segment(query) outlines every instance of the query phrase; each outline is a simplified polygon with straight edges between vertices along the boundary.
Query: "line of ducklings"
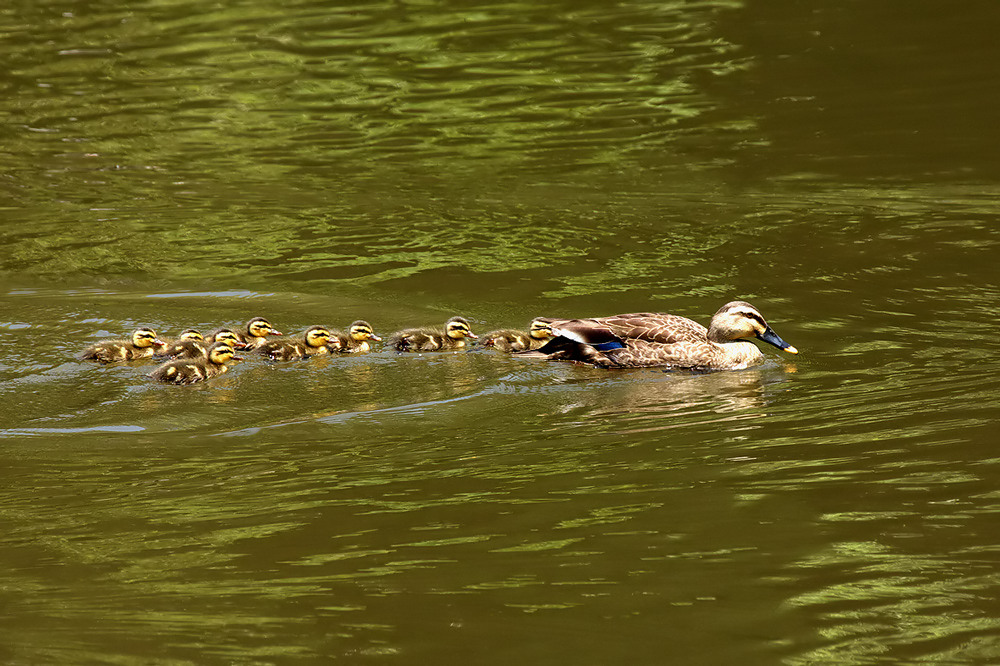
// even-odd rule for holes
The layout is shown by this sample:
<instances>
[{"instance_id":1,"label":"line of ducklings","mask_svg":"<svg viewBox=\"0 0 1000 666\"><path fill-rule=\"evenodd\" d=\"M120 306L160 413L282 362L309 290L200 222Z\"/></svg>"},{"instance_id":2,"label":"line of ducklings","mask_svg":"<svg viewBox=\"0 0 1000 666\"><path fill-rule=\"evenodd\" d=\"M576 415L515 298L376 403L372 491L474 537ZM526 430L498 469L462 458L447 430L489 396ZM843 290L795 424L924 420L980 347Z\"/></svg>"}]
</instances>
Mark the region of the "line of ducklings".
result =
<instances>
[{"instance_id":1,"label":"line of ducklings","mask_svg":"<svg viewBox=\"0 0 1000 666\"><path fill-rule=\"evenodd\" d=\"M80 356L80 360L91 360L103 364L149 358L164 360L163 364L148 374L155 380L173 384L192 384L224 374L230 362L244 360L237 352L244 351L257 354L273 361L291 361L315 355L345 353L365 353L372 350L371 342L382 341L367 321L357 320L344 332L317 325L307 328L300 339L271 339L282 334L264 317L254 317L240 330L220 327L204 337L197 329L186 329L175 339L160 339L155 330L145 327L135 329L130 339L103 340L87 347ZM387 346L399 352L456 351L466 348L468 340L478 340L468 321L461 317L452 317L440 328L414 328L398 331L387 339ZM497 330L484 335L479 344L509 353L541 348L552 336L552 329L546 321L534 320L527 332L510 329Z\"/></svg>"}]
</instances>

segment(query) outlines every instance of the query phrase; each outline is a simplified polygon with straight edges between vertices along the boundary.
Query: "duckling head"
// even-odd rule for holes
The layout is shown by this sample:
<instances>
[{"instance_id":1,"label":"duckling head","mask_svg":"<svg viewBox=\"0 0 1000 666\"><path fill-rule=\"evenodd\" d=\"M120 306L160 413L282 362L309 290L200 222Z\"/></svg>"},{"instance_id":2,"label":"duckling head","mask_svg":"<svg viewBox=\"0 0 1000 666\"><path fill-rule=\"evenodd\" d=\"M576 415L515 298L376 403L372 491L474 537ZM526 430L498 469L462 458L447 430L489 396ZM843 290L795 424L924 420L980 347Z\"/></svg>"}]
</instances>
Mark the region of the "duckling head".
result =
<instances>
[{"instance_id":1,"label":"duckling head","mask_svg":"<svg viewBox=\"0 0 1000 666\"><path fill-rule=\"evenodd\" d=\"M538 340L546 340L555 336L552 330L551 323L537 319L536 319L531 322L528 333L531 338Z\"/></svg>"},{"instance_id":2,"label":"duckling head","mask_svg":"<svg viewBox=\"0 0 1000 666\"><path fill-rule=\"evenodd\" d=\"M279 336L284 335L280 332L273 328L269 321L262 317L255 317L248 322L246 328L248 336L262 338L271 335Z\"/></svg>"},{"instance_id":3,"label":"duckling head","mask_svg":"<svg viewBox=\"0 0 1000 666\"><path fill-rule=\"evenodd\" d=\"M230 329L222 329L217 331L214 337L215 342L225 342L235 349L237 350L246 348L246 345L235 332Z\"/></svg>"},{"instance_id":4,"label":"duckling head","mask_svg":"<svg viewBox=\"0 0 1000 666\"><path fill-rule=\"evenodd\" d=\"M474 339L479 338L471 330L471 328L467 320L461 317L456 316L447 321L445 327L445 333L450 339L461 340L466 337Z\"/></svg>"},{"instance_id":5,"label":"duckling head","mask_svg":"<svg viewBox=\"0 0 1000 666\"><path fill-rule=\"evenodd\" d=\"M133 345L138 348L158 347L165 346L166 343L158 339L156 331L147 327L141 327L134 331L131 338Z\"/></svg>"},{"instance_id":6,"label":"duckling head","mask_svg":"<svg viewBox=\"0 0 1000 666\"><path fill-rule=\"evenodd\" d=\"M218 365L224 365L226 362L234 360L238 361L243 360L242 357L237 356L233 347L225 342L215 342L208 351L207 356L210 361Z\"/></svg>"},{"instance_id":7,"label":"duckling head","mask_svg":"<svg viewBox=\"0 0 1000 666\"><path fill-rule=\"evenodd\" d=\"M191 328L184 330L179 336L178 340L188 340L203 341L204 339L202 334L198 330Z\"/></svg>"},{"instance_id":8,"label":"duckling head","mask_svg":"<svg viewBox=\"0 0 1000 666\"><path fill-rule=\"evenodd\" d=\"M329 330L323 326L312 326L305 331L304 336L304 340L309 347L317 348L325 346L330 342L331 334Z\"/></svg>"},{"instance_id":9,"label":"duckling head","mask_svg":"<svg viewBox=\"0 0 1000 666\"><path fill-rule=\"evenodd\" d=\"M744 301L733 301L725 305L713 315L709 328L708 339L715 342L725 342L755 337L791 354L798 354L797 349L780 338L770 327L756 308Z\"/></svg>"},{"instance_id":10,"label":"duckling head","mask_svg":"<svg viewBox=\"0 0 1000 666\"><path fill-rule=\"evenodd\" d=\"M354 340L360 342L368 340L381 341L381 337L377 336L374 332L372 327L367 321L361 320L357 320L351 324L349 331L349 336Z\"/></svg>"}]
</instances>

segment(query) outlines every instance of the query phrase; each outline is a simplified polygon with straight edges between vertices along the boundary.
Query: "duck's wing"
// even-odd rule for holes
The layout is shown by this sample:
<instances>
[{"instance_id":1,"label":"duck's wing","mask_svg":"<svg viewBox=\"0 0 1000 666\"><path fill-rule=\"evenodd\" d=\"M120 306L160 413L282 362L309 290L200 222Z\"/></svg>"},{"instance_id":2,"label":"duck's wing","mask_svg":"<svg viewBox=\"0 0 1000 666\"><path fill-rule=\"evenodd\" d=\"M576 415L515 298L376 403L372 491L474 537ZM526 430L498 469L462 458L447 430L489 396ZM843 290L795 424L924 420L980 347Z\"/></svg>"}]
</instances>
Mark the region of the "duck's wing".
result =
<instances>
[{"instance_id":1,"label":"duck's wing","mask_svg":"<svg viewBox=\"0 0 1000 666\"><path fill-rule=\"evenodd\" d=\"M693 350L707 344L707 329L692 320L675 315L645 312L586 319L542 319L550 324L556 337L534 351L518 352L519 356L575 361L605 367L692 367L698 363L692 360Z\"/></svg>"},{"instance_id":2,"label":"duck's wing","mask_svg":"<svg viewBox=\"0 0 1000 666\"><path fill-rule=\"evenodd\" d=\"M616 341L623 346L626 340L633 339L661 345L670 345L682 342L694 342L706 339L707 329L696 322L676 315L646 312L616 315L607 317L583 319L540 319L549 323L555 335L565 337L575 341L596 346L608 344L610 349Z\"/></svg>"},{"instance_id":3,"label":"duck's wing","mask_svg":"<svg viewBox=\"0 0 1000 666\"><path fill-rule=\"evenodd\" d=\"M707 329L696 322L681 316L661 313L633 313L595 319L621 338L626 339L642 340L653 344L670 345L681 343L695 342L706 339Z\"/></svg>"}]
</instances>

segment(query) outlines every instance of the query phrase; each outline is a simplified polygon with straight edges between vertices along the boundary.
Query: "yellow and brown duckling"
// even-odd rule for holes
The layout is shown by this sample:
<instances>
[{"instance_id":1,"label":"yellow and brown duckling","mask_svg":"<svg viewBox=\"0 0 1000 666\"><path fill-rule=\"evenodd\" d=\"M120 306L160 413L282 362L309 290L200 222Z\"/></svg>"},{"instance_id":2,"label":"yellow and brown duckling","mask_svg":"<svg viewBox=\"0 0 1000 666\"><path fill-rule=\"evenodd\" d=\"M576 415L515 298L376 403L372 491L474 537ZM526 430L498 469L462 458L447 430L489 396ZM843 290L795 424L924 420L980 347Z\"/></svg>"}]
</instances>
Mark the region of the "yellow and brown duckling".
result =
<instances>
[{"instance_id":1,"label":"yellow and brown duckling","mask_svg":"<svg viewBox=\"0 0 1000 666\"><path fill-rule=\"evenodd\" d=\"M254 349L257 353L275 361L286 361L300 359L313 355L331 353L329 345L332 334L325 326L311 326L305 331L301 340L297 341L292 340L266 341Z\"/></svg>"},{"instance_id":2,"label":"yellow and brown duckling","mask_svg":"<svg viewBox=\"0 0 1000 666\"><path fill-rule=\"evenodd\" d=\"M217 342L210 347L204 357L193 359L180 359L167 362L155 369L149 376L160 382L182 385L191 384L216 377L228 371L227 362L241 360L232 346L225 342Z\"/></svg>"},{"instance_id":3,"label":"yellow and brown duckling","mask_svg":"<svg viewBox=\"0 0 1000 666\"><path fill-rule=\"evenodd\" d=\"M243 337L243 341L249 349L254 349L268 343L267 336L282 336L283 334L272 326L268 320L262 317L255 317L247 322L245 329L246 334Z\"/></svg>"},{"instance_id":4,"label":"yellow and brown duckling","mask_svg":"<svg viewBox=\"0 0 1000 666\"><path fill-rule=\"evenodd\" d=\"M337 331L332 334L329 345L331 350L341 353L365 353L371 351L371 345L369 341L381 341L381 337L377 336L368 322L363 320L357 320L350 325L347 333Z\"/></svg>"},{"instance_id":5,"label":"yellow and brown duckling","mask_svg":"<svg viewBox=\"0 0 1000 666\"><path fill-rule=\"evenodd\" d=\"M92 360L102 363L106 363L135 360L152 356L156 350L164 346L164 342L158 338L155 330L147 327L136 328L129 339L119 339L99 341L87 347L80 356L80 360Z\"/></svg>"},{"instance_id":6,"label":"yellow and brown duckling","mask_svg":"<svg viewBox=\"0 0 1000 666\"><path fill-rule=\"evenodd\" d=\"M247 347L243 340L243 336L234 330L227 328L221 328L215 330L205 338L206 345L210 346L216 342L226 342L233 346L235 350L241 350Z\"/></svg>"},{"instance_id":7,"label":"yellow and brown duckling","mask_svg":"<svg viewBox=\"0 0 1000 666\"><path fill-rule=\"evenodd\" d=\"M394 333L387 343L393 348L401 352L415 352L463 349L466 345L466 338L476 339L479 337L473 333L467 320L456 316L448 320L444 326L443 331L430 328L407 329Z\"/></svg>"},{"instance_id":8,"label":"yellow and brown duckling","mask_svg":"<svg viewBox=\"0 0 1000 666\"><path fill-rule=\"evenodd\" d=\"M763 362L763 354L748 338L756 338L789 353L796 354L797 350L779 337L766 322L758 310L745 301L734 301L722 306L713 316L708 328L682 316L659 313L641 313L589 319L539 319L550 324L554 338L538 350L519 352L519 356L575 361L606 368L662 367L703 370L743 369Z\"/></svg>"},{"instance_id":9,"label":"yellow and brown duckling","mask_svg":"<svg viewBox=\"0 0 1000 666\"><path fill-rule=\"evenodd\" d=\"M503 329L484 334L481 338L480 344L487 347L491 347L504 352L514 352L540 348L553 337L551 326L548 322L540 319L536 319L531 322L528 332L510 329Z\"/></svg>"},{"instance_id":10,"label":"yellow and brown duckling","mask_svg":"<svg viewBox=\"0 0 1000 666\"><path fill-rule=\"evenodd\" d=\"M221 340L238 341L241 346L235 346L236 349L248 348L252 349L267 342L267 335L281 336L282 332L275 330L268 320L262 317L255 317L248 321L242 332L227 328L220 328L213 331L205 340L210 344Z\"/></svg>"},{"instance_id":11,"label":"yellow and brown duckling","mask_svg":"<svg viewBox=\"0 0 1000 666\"><path fill-rule=\"evenodd\" d=\"M196 358L206 355L208 346L201 333L197 329L190 328L183 331L176 340L164 340L164 346L156 350L155 356L175 359Z\"/></svg>"}]
</instances>

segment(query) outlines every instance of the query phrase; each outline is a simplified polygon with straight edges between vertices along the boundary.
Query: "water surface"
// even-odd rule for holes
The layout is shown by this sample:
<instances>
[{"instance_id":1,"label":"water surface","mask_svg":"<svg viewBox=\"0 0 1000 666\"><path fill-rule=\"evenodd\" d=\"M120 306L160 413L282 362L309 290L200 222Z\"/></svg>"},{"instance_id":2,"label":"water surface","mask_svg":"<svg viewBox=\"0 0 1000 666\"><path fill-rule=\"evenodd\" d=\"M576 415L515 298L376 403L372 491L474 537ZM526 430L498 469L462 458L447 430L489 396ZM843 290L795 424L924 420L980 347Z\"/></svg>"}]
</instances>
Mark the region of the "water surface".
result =
<instances>
[{"instance_id":1,"label":"water surface","mask_svg":"<svg viewBox=\"0 0 1000 666\"><path fill-rule=\"evenodd\" d=\"M583 663L991 663L1000 659L996 577L998 363L996 342L998 217L992 52L998 9L985 4L954 10L926 2L806 6L790 2L472 3L223 3L153 0L135 5L71 0L0 8L4 137L0 160L0 520L0 658L9 663ZM701 321L734 297L752 301L799 356L766 349L767 363L746 371L695 375L648 370L614 372L511 358L489 350L400 356L388 351L275 365L251 357L217 380L188 388L154 385L149 361L100 368L75 360L85 344L150 324L166 336L265 316L287 333L366 318L380 334L464 314L477 332L527 324L531 318L666 310Z\"/></svg>"}]
</instances>

